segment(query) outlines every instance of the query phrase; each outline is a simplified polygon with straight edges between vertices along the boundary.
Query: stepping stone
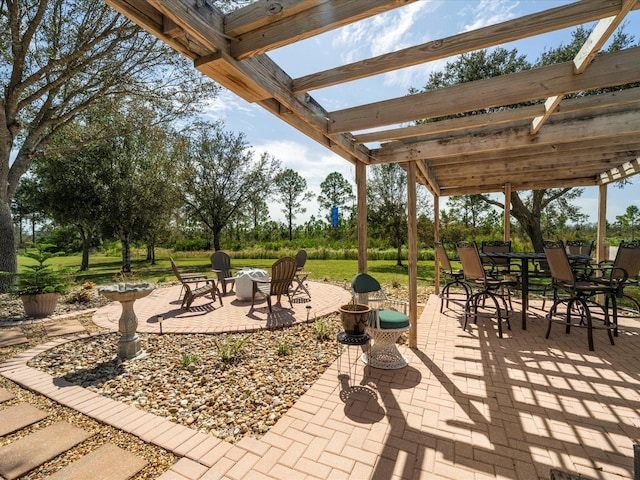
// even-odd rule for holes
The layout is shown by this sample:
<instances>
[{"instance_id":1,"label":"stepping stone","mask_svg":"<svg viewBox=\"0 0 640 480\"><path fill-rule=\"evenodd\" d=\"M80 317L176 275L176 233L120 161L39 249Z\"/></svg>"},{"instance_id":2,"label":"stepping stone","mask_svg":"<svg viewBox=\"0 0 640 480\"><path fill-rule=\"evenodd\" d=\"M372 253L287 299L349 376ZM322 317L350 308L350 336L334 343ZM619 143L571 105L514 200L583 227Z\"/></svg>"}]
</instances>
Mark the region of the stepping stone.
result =
<instances>
[{"instance_id":1,"label":"stepping stone","mask_svg":"<svg viewBox=\"0 0 640 480\"><path fill-rule=\"evenodd\" d=\"M18 344L28 343L28 340L24 333L19 329L0 329L0 347L5 347Z\"/></svg>"},{"instance_id":2,"label":"stepping stone","mask_svg":"<svg viewBox=\"0 0 640 480\"><path fill-rule=\"evenodd\" d=\"M0 388L0 403L1 403L14 398L14 395L10 392L5 389Z\"/></svg>"},{"instance_id":3,"label":"stepping stone","mask_svg":"<svg viewBox=\"0 0 640 480\"><path fill-rule=\"evenodd\" d=\"M0 411L0 437L21 429L27 426L37 422L47 417L49 414L27 403L20 403L6 408Z\"/></svg>"},{"instance_id":4,"label":"stepping stone","mask_svg":"<svg viewBox=\"0 0 640 480\"><path fill-rule=\"evenodd\" d=\"M79 321L75 320L61 320L59 321L44 322L43 325L47 335L50 336L58 336L82 332L85 332L85 328Z\"/></svg>"},{"instance_id":5,"label":"stepping stone","mask_svg":"<svg viewBox=\"0 0 640 480\"><path fill-rule=\"evenodd\" d=\"M68 423L62 421L30 434L12 443L0 448L0 475L6 480L14 480L87 439L93 435Z\"/></svg>"},{"instance_id":6,"label":"stepping stone","mask_svg":"<svg viewBox=\"0 0 640 480\"><path fill-rule=\"evenodd\" d=\"M47 479L51 480L126 480L132 477L146 466L146 461L112 444L105 444L81 458L77 461L63 468Z\"/></svg>"}]
</instances>

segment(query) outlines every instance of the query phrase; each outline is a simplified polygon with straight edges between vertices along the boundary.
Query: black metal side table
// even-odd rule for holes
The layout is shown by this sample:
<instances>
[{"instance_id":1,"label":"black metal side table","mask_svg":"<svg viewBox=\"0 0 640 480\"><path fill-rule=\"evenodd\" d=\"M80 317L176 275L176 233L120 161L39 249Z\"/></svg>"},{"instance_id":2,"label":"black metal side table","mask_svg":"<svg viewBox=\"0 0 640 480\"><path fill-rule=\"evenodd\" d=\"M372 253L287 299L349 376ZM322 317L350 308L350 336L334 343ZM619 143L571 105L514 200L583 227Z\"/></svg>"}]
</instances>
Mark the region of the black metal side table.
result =
<instances>
[{"instance_id":1,"label":"black metal side table","mask_svg":"<svg viewBox=\"0 0 640 480\"><path fill-rule=\"evenodd\" d=\"M367 334L355 335L347 333L343 331L337 334L338 350L338 373L341 369L341 359L342 355L339 350L341 344L347 346L347 354L349 367L349 378L351 378L351 373L350 346L354 346L358 347L365 346L367 354L370 354L371 342L370 343L371 337ZM364 364L365 372L367 368L371 368L368 364ZM356 355L356 363L359 356L360 355ZM354 367L354 379L356 371Z\"/></svg>"}]
</instances>

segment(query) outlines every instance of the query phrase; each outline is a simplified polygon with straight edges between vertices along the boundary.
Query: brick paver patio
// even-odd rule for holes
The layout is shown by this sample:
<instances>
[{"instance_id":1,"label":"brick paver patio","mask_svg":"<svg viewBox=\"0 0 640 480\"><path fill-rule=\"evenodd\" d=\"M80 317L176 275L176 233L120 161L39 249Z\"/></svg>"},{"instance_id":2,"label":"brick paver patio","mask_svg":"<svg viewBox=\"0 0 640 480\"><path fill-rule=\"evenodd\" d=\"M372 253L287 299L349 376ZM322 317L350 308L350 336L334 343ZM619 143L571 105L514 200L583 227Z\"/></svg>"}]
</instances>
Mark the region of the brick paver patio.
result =
<instances>
[{"instance_id":1,"label":"brick paver patio","mask_svg":"<svg viewBox=\"0 0 640 480\"><path fill-rule=\"evenodd\" d=\"M548 340L544 338L546 327L542 312L532 309L526 332L516 320L503 339L498 338L495 322L482 319L465 333L460 313L450 310L439 315L439 299L431 295L418 322L418 349L401 348L410 366L396 370L371 369L367 375L360 360L355 360L356 372L352 379L345 378L346 353L339 373L336 362L262 439L245 438L232 445L52 378L25 365L29 358L66 339L52 341L22 354L0 366L0 374L53 399L170 450L183 457L161 479L348 479L548 479L552 468L594 479L633 479L633 443L640 439L640 322L626 319L613 347L602 330L595 333L595 352L588 352L585 329L573 329L569 336L557 326ZM178 290L162 289L135 303L141 331L158 331L156 315L165 315L164 331L200 331L249 330L293 319L286 310L267 317L265 304L248 316L248 306L233 305L233 295L224 298L225 306L210 308L206 297L192 313L179 312ZM335 309L342 300L339 287L310 282L313 312ZM113 329L120 312L117 304L98 310L93 319L106 329ZM296 305L295 318L306 318L305 304Z\"/></svg>"}]
</instances>

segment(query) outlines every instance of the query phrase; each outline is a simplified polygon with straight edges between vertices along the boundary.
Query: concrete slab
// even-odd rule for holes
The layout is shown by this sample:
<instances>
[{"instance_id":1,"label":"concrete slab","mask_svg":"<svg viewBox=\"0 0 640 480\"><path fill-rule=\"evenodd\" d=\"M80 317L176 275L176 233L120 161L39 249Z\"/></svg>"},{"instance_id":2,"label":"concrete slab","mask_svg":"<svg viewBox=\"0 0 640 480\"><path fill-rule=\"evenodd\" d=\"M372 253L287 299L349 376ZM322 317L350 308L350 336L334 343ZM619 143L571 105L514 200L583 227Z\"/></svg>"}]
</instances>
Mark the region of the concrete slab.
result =
<instances>
[{"instance_id":1,"label":"concrete slab","mask_svg":"<svg viewBox=\"0 0 640 480\"><path fill-rule=\"evenodd\" d=\"M0 437L21 429L27 426L37 422L47 417L49 414L27 403L19 403L1 410L0 411Z\"/></svg>"},{"instance_id":2,"label":"concrete slab","mask_svg":"<svg viewBox=\"0 0 640 480\"><path fill-rule=\"evenodd\" d=\"M85 480L90 478L92 480L126 480L132 477L146 466L147 462L143 459L136 456L112 444L105 444L81 458L72 464L60 470L48 478L51 480Z\"/></svg>"},{"instance_id":3,"label":"concrete slab","mask_svg":"<svg viewBox=\"0 0 640 480\"><path fill-rule=\"evenodd\" d=\"M66 422L59 422L28 435L12 443L0 448L0 475L6 480L14 480L85 440L93 435Z\"/></svg>"},{"instance_id":4,"label":"concrete slab","mask_svg":"<svg viewBox=\"0 0 640 480\"><path fill-rule=\"evenodd\" d=\"M0 329L0 347L5 347L24 343L28 343L28 340L24 333L18 328L8 328L6 329Z\"/></svg>"},{"instance_id":5,"label":"concrete slab","mask_svg":"<svg viewBox=\"0 0 640 480\"><path fill-rule=\"evenodd\" d=\"M80 322L76 320L68 319L70 320L63 320L47 322L43 323L44 328L48 336L58 336L77 333L84 332L85 330L84 326Z\"/></svg>"},{"instance_id":6,"label":"concrete slab","mask_svg":"<svg viewBox=\"0 0 640 480\"><path fill-rule=\"evenodd\" d=\"M0 403L10 400L14 398L14 395L10 392L5 389L0 388Z\"/></svg>"}]
</instances>

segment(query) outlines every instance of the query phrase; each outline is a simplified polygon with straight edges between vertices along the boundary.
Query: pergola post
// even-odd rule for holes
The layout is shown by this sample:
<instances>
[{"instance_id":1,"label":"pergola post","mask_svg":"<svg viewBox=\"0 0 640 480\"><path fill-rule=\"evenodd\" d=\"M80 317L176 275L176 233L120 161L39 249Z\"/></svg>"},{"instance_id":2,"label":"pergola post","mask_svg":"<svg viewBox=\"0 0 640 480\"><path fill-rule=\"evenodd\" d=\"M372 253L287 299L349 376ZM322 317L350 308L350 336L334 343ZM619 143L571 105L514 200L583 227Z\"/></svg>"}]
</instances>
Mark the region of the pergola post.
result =
<instances>
[{"instance_id":1,"label":"pergola post","mask_svg":"<svg viewBox=\"0 0 640 480\"><path fill-rule=\"evenodd\" d=\"M504 204L504 240L505 242L510 240L510 221L511 199L511 183L505 183L504 188L504 197L505 195Z\"/></svg>"},{"instance_id":2,"label":"pergola post","mask_svg":"<svg viewBox=\"0 0 640 480\"><path fill-rule=\"evenodd\" d=\"M355 175L357 195L357 216L358 260L358 273L367 273L367 214L366 191L366 165L362 162L356 162Z\"/></svg>"},{"instance_id":3,"label":"pergola post","mask_svg":"<svg viewBox=\"0 0 640 480\"><path fill-rule=\"evenodd\" d=\"M408 214L408 264L409 308L409 318L411 326L409 333L409 348L417 348L417 264L418 260L417 249L417 196L416 192L417 176L417 167L415 162L409 162L407 166L408 185L407 192Z\"/></svg>"},{"instance_id":4,"label":"pergola post","mask_svg":"<svg viewBox=\"0 0 640 480\"><path fill-rule=\"evenodd\" d=\"M597 234L596 262L600 262L607 259L606 234L606 219L607 197L607 185L604 184L599 185L598 198L598 211Z\"/></svg>"},{"instance_id":5,"label":"pergola post","mask_svg":"<svg viewBox=\"0 0 640 480\"><path fill-rule=\"evenodd\" d=\"M439 206L439 196L435 194L433 198L434 204L434 241L440 241L440 236L439 231L440 227ZM435 255L434 262L434 267L435 269L434 273L435 293L438 294L440 293L440 260L437 255Z\"/></svg>"}]
</instances>

